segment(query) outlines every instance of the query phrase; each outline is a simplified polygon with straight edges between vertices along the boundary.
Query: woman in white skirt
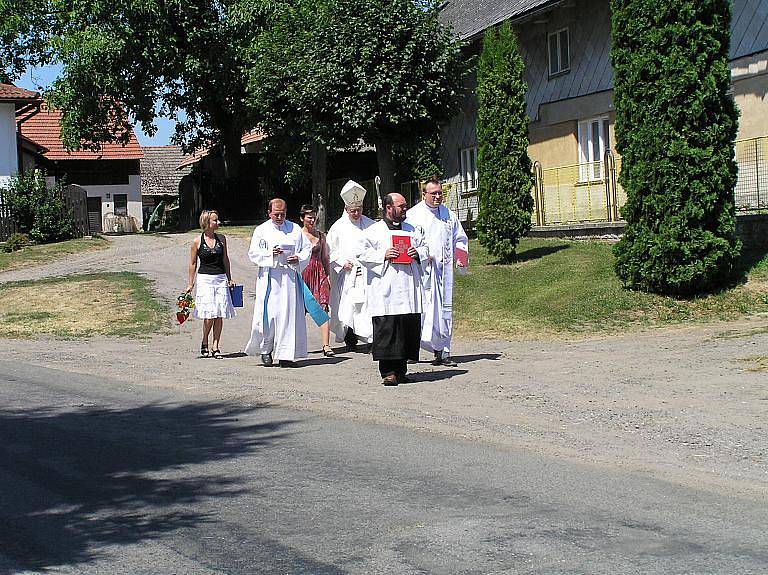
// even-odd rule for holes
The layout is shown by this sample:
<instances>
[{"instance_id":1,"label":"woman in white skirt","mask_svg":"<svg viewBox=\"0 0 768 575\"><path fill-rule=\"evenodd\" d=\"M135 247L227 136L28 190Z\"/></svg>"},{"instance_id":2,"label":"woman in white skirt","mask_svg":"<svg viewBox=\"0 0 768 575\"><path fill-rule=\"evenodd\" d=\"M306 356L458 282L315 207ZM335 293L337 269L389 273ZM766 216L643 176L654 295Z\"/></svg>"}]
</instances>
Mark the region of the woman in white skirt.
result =
<instances>
[{"instance_id":1,"label":"woman in white skirt","mask_svg":"<svg viewBox=\"0 0 768 575\"><path fill-rule=\"evenodd\" d=\"M188 270L189 280L187 292L191 292L196 283L195 304L193 314L195 318L203 320L202 339L200 353L202 357L213 357L221 360L220 341L224 319L236 317L231 297L230 288L233 284L231 277L230 264L225 236L215 233L219 226L218 212L211 210L203 210L199 219L200 226L203 231L192 243L190 251L190 261ZM208 340L211 330L213 330L213 339L211 351L209 354Z\"/></svg>"}]
</instances>

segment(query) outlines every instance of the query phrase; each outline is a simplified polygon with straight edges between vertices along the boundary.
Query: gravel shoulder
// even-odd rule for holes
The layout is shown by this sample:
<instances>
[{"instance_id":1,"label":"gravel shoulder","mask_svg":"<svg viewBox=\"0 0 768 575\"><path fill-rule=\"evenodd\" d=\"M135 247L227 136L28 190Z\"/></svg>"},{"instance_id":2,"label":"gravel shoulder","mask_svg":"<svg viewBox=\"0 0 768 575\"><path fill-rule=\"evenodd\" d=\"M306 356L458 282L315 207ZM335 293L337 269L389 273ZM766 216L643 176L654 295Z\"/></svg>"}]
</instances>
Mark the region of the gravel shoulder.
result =
<instances>
[{"instance_id":1,"label":"gravel shoulder","mask_svg":"<svg viewBox=\"0 0 768 575\"><path fill-rule=\"evenodd\" d=\"M752 371L749 357L768 354L768 318L760 317L738 322L651 331L618 337L561 342L456 341L454 354L460 365L454 369L433 368L423 353L421 363L410 366L418 382L393 388L381 387L375 366L368 355L340 353L335 359L321 356L318 329L309 327L311 356L297 369L266 369L242 353L250 332L251 304L240 310L238 317L225 323L222 346L224 361L196 359L200 325L191 320L180 327L171 324L171 303L186 283L187 254L193 234L166 235L113 237L110 250L82 254L45 266L0 273L0 282L100 271L132 270L153 279L158 295L169 304L169 323L164 333L139 339L95 338L82 341L43 339L29 341L1 340L0 359L35 364L78 373L107 376L135 384L145 384L200 394L222 401L263 402L348 419L368 421L519 448L611 468L618 468L692 487L762 501L768 493L768 443L765 439L768 409L768 374ZM230 237L233 278L252 292L254 273L246 254L247 241Z\"/></svg>"}]
</instances>

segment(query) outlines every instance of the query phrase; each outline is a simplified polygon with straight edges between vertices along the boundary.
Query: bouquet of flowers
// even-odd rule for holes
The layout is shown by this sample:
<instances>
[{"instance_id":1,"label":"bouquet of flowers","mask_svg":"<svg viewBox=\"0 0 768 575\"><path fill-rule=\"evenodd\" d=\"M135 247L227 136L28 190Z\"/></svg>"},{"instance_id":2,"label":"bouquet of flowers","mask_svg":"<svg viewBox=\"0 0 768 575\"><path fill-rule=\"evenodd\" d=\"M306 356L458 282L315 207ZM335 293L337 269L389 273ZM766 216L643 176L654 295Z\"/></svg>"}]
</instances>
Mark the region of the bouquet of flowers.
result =
<instances>
[{"instance_id":1,"label":"bouquet of flowers","mask_svg":"<svg viewBox=\"0 0 768 575\"><path fill-rule=\"evenodd\" d=\"M183 324L188 319L191 309L195 307L194 299L189 292L183 292L177 299L177 304L176 317L179 325Z\"/></svg>"}]
</instances>

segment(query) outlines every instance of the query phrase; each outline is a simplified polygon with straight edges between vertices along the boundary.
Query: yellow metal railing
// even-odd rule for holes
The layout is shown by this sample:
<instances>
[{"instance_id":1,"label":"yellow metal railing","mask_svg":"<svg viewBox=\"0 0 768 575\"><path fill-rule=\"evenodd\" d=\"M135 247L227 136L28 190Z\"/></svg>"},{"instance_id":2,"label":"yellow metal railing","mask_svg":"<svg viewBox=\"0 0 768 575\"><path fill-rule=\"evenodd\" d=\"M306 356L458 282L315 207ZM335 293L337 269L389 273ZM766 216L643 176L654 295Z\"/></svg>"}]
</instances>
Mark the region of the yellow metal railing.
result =
<instances>
[{"instance_id":1,"label":"yellow metal railing","mask_svg":"<svg viewBox=\"0 0 768 575\"><path fill-rule=\"evenodd\" d=\"M536 205L532 220L535 225L546 225L598 221L617 221L621 219L620 209L626 201L626 194L617 181L621 168L621 158L608 153L602 162L586 164L547 168L537 162L534 171L536 182L533 192ZM735 141L735 157L738 168L738 178L734 193L734 198L737 211L745 212L768 210L768 136Z\"/></svg>"},{"instance_id":2,"label":"yellow metal railing","mask_svg":"<svg viewBox=\"0 0 768 575\"><path fill-rule=\"evenodd\" d=\"M738 177L735 189L735 204L738 211L748 211L764 210L768 208L768 135L756 138L737 141L735 145L735 158L738 165Z\"/></svg>"},{"instance_id":3,"label":"yellow metal railing","mask_svg":"<svg viewBox=\"0 0 768 575\"><path fill-rule=\"evenodd\" d=\"M617 181L621 161L608 152L603 161L552 168L545 168L537 161L534 166L535 184L533 192L535 203L532 222L537 225L546 225L598 221L613 221L619 219L619 210L626 200L626 196Z\"/></svg>"}]
</instances>

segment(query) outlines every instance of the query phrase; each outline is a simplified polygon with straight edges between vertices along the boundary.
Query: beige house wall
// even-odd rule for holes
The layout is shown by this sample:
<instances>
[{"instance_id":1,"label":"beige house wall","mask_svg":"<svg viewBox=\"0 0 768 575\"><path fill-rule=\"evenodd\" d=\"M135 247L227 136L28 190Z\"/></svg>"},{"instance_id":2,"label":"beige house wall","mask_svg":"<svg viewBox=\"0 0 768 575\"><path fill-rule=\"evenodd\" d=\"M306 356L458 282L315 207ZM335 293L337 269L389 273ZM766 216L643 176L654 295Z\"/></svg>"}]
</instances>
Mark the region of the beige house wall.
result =
<instances>
[{"instance_id":1,"label":"beige house wall","mask_svg":"<svg viewBox=\"0 0 768 575\"><path fill-rule=\"evenodd\" d=\"M578 133L578 122L597 117L607 117L609 124L609 148L614 149L615 135L614 131L615 119L612 102L612 91L598 93L550 104L543 106L540 115L542 120L529 124L529 156L534 162L539 161L544 169L575 165L579 163Z\"/></svg>"},{"instance_id":2,"label":"beige house wall","mask_svg":"<svg viewBox=\"0 0 768 575\"><path fill-rule=\"evenodd\" d=\"M741 112L737 139L741 140L759 137L768 136L768 51L732 61L731 66L734 99Z\"/></svg>"}]
</instances>

